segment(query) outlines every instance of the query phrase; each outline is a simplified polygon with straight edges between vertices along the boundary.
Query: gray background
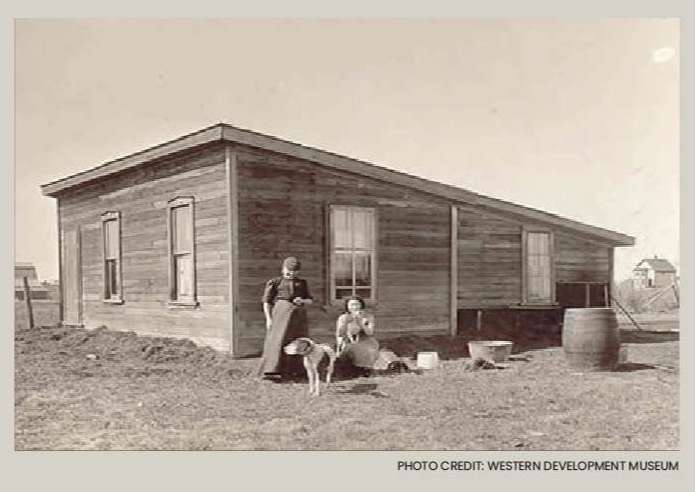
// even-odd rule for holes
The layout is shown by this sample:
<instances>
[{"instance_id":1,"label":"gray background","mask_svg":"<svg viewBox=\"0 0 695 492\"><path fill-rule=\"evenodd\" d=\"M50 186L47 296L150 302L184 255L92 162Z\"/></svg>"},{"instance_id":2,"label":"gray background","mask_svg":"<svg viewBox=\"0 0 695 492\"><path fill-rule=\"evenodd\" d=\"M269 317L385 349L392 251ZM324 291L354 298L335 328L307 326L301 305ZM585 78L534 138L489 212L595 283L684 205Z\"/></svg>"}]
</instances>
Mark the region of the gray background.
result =
<instances>
[{"instance_id":1,"label":"gray background","mask_svg":"<svg viewBox=\"0 0 695 492\"><path fill-rule=\"evenodd\" d=\"M3 7L2 39L8 43L0 53L8 76L2 79L7 97L2 100L9 118L3 120L5 157L2 167L7 179L2 181L3 212L0 217L6 240L1 242L3 262L3 302L7 337L1 362L6 403L4 407L3 483L8 490L181 490L229 490L240 487L269 488L274 485L299 490L352 490L358 486L364 490L464 490L484 485L488 490L519 489L609 490L624 486L627 490L694 490L695 482L691 463L695 463L692 419L694 404L692 355L694 340L689 328L693 326L693 254L693 224L695 169L693 162L693 45L693 6L691 1L590 0L566 2L532 0L518 1L454 2L430 1L421 5L408 5L395 1L366 2L356 1L327 6L324 2L256 3L198 1L184 6L163 2L121 1L98 7L85 0L54 3L33 1L13 2ZM318 17L552 17L592 19L606 17L681 17L681 78L682 104L681 224L682 316L681 371L682 404L681 409L682 452L596 453L557 452L532 453L482 452L71 452L13 452L13 395L12 318L10 281L13 258L13 198L11 67L12 17L140 17L223 17L252 16L308 18ZM397 472L394 467L398 459L643 459L679 459L682 471L676 475L659 472L632 473L430 472Z\"/></svg>"}]
</instances>

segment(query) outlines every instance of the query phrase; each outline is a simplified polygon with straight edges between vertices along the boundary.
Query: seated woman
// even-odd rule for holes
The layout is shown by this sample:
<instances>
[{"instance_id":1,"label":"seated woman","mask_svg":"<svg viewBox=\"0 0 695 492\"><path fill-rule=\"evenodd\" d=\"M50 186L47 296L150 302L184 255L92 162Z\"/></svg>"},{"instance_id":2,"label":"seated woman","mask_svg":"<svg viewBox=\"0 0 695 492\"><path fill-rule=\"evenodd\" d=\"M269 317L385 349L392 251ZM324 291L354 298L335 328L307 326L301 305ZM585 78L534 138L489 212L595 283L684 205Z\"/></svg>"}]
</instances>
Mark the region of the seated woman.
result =
<instances>
[{"instance_id":1,"label":"seated woman","mask_svg":"<svg viewBox=\"0 0 695 492\"><path fill-rule=\"evenodd\" d=\"M374 336L375 324L374 316L365 311L366 305L358 295L345 299L344 313L339 316L336 326L336 340L339 353L339 368L348 370L352 368L351 372L364 373L372 370L379 356L379 344Z\"/></svg>"}]
</instances>

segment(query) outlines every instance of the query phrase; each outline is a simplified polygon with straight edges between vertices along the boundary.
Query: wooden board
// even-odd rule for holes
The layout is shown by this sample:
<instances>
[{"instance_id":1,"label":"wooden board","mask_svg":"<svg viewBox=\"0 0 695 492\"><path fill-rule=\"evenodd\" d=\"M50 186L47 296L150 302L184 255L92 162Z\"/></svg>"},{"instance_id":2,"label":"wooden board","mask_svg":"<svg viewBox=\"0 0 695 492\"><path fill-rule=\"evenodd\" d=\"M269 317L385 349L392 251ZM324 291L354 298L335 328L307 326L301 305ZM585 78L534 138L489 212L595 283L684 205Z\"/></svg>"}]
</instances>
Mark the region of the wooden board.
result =
<instances>
[{"instance_id":1,"label":"wooden board","mask_svg":"<svg viewBox=\"0 0 695 492\"><path fill-rule=\"evenodd\" d=\"M64 318L63 320L65 324L74 325L78 325L82 324L82 289L81 266L81 239L79 227L64 231L62 242L64 250L62 265L63 281L63 298L64 304L63 308Z\"/></svg>"},{"instance_id":2,"label":"wooden board","mask_svg":"<svg viewBox=\"0 0 695 492\"><path fill-rule=\"evenodd\" d=\"M323 310L313 307L310 313L310 328L313 336L332 338L341 303L331 306L328 269L327 211L331 204L373 208L376 212L376 303L371 306L378 320L378 332L408 334L434 330L444 334L450 331L451 301L450 292L451 242L451 211L448 203L402 187L324 168L311 163L238 147L239 205L239 295L238 314L243 331L240 346L242 351L259 350L265 330L261 308L260 299L266 279L279 275L281 259L291 254L298 256L303 264L302 276L306 278L317 305L326 306Z\"/></svg>"},{"instance_id":3,"label":"wooden board","mask_svg":"<svg viewBox=\"0 0 695 492\"><path fill-rule=\"evenodd\" d=\"M586 241L579 237L563 233L555 233L556 255L556 278L558 282L609 282L612 274L611 267L611 253L612 249Z\"/></svg>"},{"instance_id":4,"label":"wooden board","mask_svg":"<svg viewBox=\"0 0 695 492\"><path fill-rule=\"evenodd\" d=\"M60 228L66 232L78 227L82 230L82 269L80 273L85 300L81 321L88 327L103 325L113 329L134 330L139 333L184 336L230 349L230 334L228 321L230 313L229 262L230 256L228 218L229 208L224 147L212 146L116 175L102 182L89 184L60 196ZM198 307L169 306L168 214L167 205L170 200L188 196L194 199L195 273ZM123 305L103 303L103 248L100 215L108 211L120 211L123 290Z\"/></svg>"},{"instance_id":5,"label":"wooden board","mask_svg":"<svg viewBox=\"0 0 695 492\"><path fill-rule=\"evenodd\" d=\"M522 274L521 251L521 224L499 218L468 207L458 209L458 307L498 304L513 304L521 301L521 284Z\"/></svg>"}]
</instances>

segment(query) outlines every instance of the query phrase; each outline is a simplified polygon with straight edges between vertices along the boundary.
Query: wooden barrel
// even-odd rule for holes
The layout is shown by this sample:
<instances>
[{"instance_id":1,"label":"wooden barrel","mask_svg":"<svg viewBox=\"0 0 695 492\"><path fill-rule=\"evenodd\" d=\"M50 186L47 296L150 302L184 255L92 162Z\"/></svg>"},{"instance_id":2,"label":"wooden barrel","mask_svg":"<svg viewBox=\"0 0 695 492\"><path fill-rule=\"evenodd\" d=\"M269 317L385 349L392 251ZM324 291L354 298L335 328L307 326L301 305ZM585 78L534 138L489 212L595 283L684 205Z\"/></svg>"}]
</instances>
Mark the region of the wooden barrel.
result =
<instances>
[{"instance_id":1,"label":"wooden barrel","mask_svg":"<svg viewBox=\"0 0 695 492\"><path fill-rule=\"evenodd\" d=\"M613 370L618 363L620 348L620 339L616 315L612 308L574 308L565 310L562 334L562 344L568 363L572 368L583 371L594 371Z\"/></svg>"}]
</instances>

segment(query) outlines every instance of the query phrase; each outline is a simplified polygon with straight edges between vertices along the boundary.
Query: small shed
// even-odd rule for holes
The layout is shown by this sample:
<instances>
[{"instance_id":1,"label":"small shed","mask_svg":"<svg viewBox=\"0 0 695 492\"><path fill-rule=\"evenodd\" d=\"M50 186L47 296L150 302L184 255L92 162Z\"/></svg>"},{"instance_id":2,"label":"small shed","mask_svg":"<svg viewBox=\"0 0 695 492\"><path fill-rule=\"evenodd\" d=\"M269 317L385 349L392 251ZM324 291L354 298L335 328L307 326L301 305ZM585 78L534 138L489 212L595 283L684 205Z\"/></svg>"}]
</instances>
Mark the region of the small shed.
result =
<instances>
[{"instance_id":1,"label":"small shed","mask_svg":"<svg viewBox=\"0 0 695 492\"><path fill-rule=\"evenodd\" d=\"M15 300L25 300L24 279L26 276L30 294L30 299L43 300L47 300L51 298L51 292L47 285L39 281L36 268L32 263L24 262L16 262L14 269L14 282Z\"/></svg>"},{"instance_id":2,"label":"small shed","mask_svg":"<svg viewBox=\"0 0 695 492\"><path fill-rule=\"evenodd\" d=\"M557 309L579 297L581 304L602 305L609 302L614 248L635 244L630 236L307 146L225 124L219 124L41 186L43 194L56 198L63 323L92 327L100 325L147 334L186 337L242 357L260 353L266 329L260 300L266 280L278 275L282 259L290 254L299 257L315 303L308 311L311 337L330 340L344 296L360 294L378 318L378 336L455 334L467 313L489 310Z\"/></svg>"},{"instance_id":3,"label":"small shed","mask_svg":"<svg viewBox=\"0 0 695 492\"><path fill-rule=\"evenodd\" d=\"M666 259L655 256L652 258L646 258L640 261L633 270L633 285L636 289L653 288L660 288L670 286L676 281L677 273L675 267Z\"/></svg>"}]
</instances>

